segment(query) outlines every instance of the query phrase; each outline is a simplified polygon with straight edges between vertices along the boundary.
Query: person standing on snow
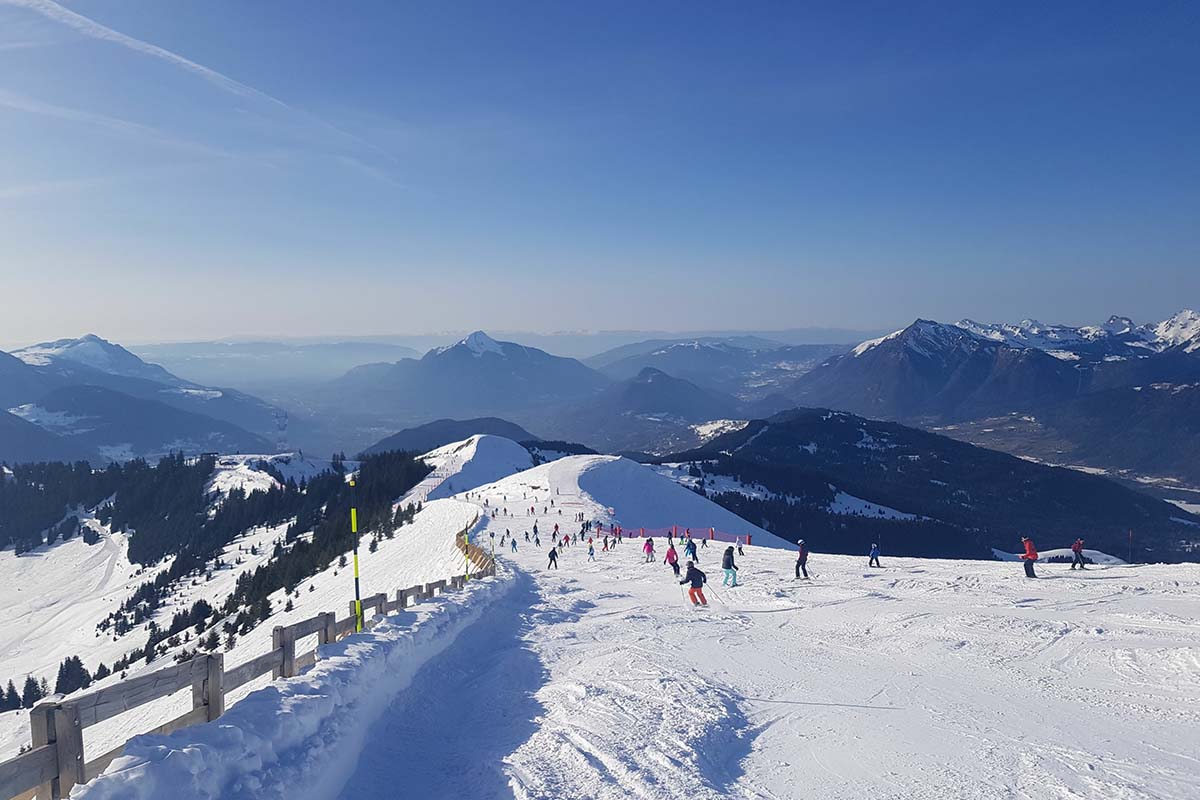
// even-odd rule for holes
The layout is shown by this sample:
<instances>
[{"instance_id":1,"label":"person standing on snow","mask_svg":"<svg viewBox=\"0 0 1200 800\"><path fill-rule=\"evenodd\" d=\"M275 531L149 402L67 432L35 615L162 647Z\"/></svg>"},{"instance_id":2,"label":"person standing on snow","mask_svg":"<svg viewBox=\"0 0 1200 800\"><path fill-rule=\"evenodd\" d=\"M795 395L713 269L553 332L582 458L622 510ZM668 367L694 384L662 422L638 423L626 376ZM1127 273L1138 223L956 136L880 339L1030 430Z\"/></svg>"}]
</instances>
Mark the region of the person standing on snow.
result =
<instances>
[{"instance_id":1,"label":"person standing on snow","mask_svg":"<svg viewBox=\"0 0 1200 800\"><path fill-rule=\"evenodd\" d=\"M684 548L685 556L694 561L698 561L697 551L695 542L689 537L686 541Z\"/></svg>"},{"instance_id":2,"label":"person standing on snow","mask_svg":"<svg viewBox=\"0 0 1200 800\"><path fill-rule=\"evenodd\" d=\"M737 586L737 572L738 568L734 560L734 547L729 545L724 552L722 562L722 568L724 572L724 577L722 585L728 585Z\"/></svg>"},{"instance_id":3,"label":"person standing on snow","mask_svg":"<svg viewBox=\"0 0 1200 800\"><path fill-rule=\"evenodd\" d=\"M798 541L798 552L795 570L795 578L799 579L802 573L805 579L810 579L806 568L809 552L803 539L802 539Z\"/></svg>"},{"instance_id":4,"label":"person standing on snow","mask_svg":"<svg viewBox=\"0 0 1200 800\"><path fill-rule=\"evenodd\" d=\"M1030 538L1026 537L1021 537L1025 552L1020 557L1024 564L1026 578L1037 578L1033 566L1039 557L1034 544Z\"/></svg>"},{"instance_id":5,"label":"person standing on snow","mask_svg":"<svg viewBox=\"0 0 1200 800\"><path fill-rule=\"evenodd\" d=\"M679 579L680 569L677 552L672 544L669 544L665 556L664 563L668 564L673 570L675 577Z\"/></svg>"},{"instance_id":6,"label":"person standing on snow","mask_svg":"<svg viewBox=\"0 0 1200 800\"><path fill-rule=\"evenodd\" d=\"M740 537L736 537L736 542L737 554L740 556L744 556L742 544Z\"/></svg>"},{"instance_id":7,"label":"person standing on snow","mask_svg":"<svg viewBox=\"0 0 1200 800\"><path fill-rule=\"evenodd\" d=\"M872 543L869 555L869 566L882 568L879 562L879 554L880 552L878 543Z\"/></svg>"},{"instance_id":8,"label":"person standing on snow","mask_svg":"<svg viewBox=\"0 0 1200 800\"><path fill-rule=\"evenodd\" d=\"M547 566L547 569L553 568L557 570L558 568L558 554L555 547L551 547L549 551L549 562Z\"/></svg>"},{"instance_id":9,"label":"person standing on snow","mask_svg":"<svg viewBox=\"0 0 1200 800\"><path fill-rule=\"evenodd\" d=\"M592 539L588 539L588 561L595 561L595 551L593 541Z\"/></svg>"},{"instance_id":10,"label":"person standing on snow","mask_svg":"<svg viewBox=\"0 0 1200 800\"><path fill-rule=\"evenodd\" d=\"M1086 569L1083 553L1084 545L1084 540L1081 538L1077 538L1071 548L1073 555L1073 561L1071 565L1072 570L1077 568L1082 569Z\"/></svg>"},{"instance_id":11,"label":"person standing on snow","mask_svg":"<svg viewBox=\"0 0 1200 800\"><path fill-rule=\"evenodd\" d=\"M651 563L655 558L653 540L652 538L647 538L643 546L643 550L646 556L645 561L647 563Z\"/></svg>"},{"instance_id":12,"label":"person standing on snow","mask_svg":"<svg viewBox=\"0 0 1200 800\"><path fill-rule=\"evenodd\" d=\"M510 541L511 548L511 552L516 554L517 550L517 541L514 536Z\"/></svg>"},{"instance_id":13,"label":"person standing on snow","mask_svg":"<svg viewBox=\"0 0 1200 800\"><path fill-rule=\"evenodd\" d=\"M688 596L694 606L707 606L707 601L703 593L702 589L706 581L706 575L696 567L692 561L687 561L687 571L684 578L680 581L680 585L690 583L691 587L688 591Z\"/></svg>"}]
</instances>

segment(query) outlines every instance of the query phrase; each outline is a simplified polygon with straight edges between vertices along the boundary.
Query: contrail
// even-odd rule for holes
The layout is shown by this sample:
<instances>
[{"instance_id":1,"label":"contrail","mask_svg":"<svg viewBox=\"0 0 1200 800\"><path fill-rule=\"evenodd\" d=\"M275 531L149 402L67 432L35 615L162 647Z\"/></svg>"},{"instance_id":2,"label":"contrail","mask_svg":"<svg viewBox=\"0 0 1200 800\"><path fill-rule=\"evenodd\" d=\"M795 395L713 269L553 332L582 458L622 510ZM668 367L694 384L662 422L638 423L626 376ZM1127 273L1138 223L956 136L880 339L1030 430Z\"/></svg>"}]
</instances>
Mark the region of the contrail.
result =
<instances>
[{"instance_id":1,"label":"contrail","mask_svg":"<svg viewBox=\"0 0 1200 800\"><path fill-rule=\"evenodd\" d=\"M0 0L0 4L24 8L38 13L50 19L70 27L89 37L114 43L144 54L160 59L191 72L231 93L241 96L262 99L281 107L291 108L281 100L159 46L132 37L107 27L87 17L72 11L51 0Z\"/></svg>"}]
</instances>

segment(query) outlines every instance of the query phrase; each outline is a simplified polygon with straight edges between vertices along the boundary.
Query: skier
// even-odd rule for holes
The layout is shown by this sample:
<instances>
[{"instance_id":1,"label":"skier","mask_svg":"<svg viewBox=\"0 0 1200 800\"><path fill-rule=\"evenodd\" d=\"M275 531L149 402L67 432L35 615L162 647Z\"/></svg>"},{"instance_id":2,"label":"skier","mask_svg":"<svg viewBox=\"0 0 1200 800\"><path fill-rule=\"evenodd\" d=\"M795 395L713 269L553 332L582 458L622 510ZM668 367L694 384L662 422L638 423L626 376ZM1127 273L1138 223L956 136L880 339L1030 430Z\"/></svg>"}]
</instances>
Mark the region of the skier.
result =
<instances>
[{"instance_id":1,"label":"skier","mask_svg":"<svg viewBox=\"0 0 1200 800\"><path fill-rule=\"evenodd\" d=\"M547 566L547 569L553 568L557 570L558 568L558 554L556 548L551 547L549 551L549 562Z\"/></svg>"},{"instance_id":2,"label":"skier","mask_svg":"<svg viewBox=\"0 0 1200 800\"><path fill-rule=\"evenodd\" d=\"M534 542L535 546L540 548L540 538L538 537L536 533L535 532L534 538Z\"/></svg>"},{"instance_id":3,"label":"skier","mask_svg":"<svg viewBox=\"0 0 1200 800\"><path fill-rule=\"evenodd\" d=\"M1084 540L1081 538L1077 538L1071 548L1073 555L1073 561L1071 565L1072 570L1077 568L1086 569L1083 553L1084 545Z\"/></svg>"},{"instance_id":4,"label":"skier","mask_svg":"<svg viewBox=\"0 0 1200 800\"><path fill-rule=\"evenodd\" d=\"M740 537L736 537L735 542L736 542L737 554L740 556L744 556L742 544Z\"/></svg>"},{"instance_id":5,"label":"skier","mask_svg":"<svg viewBox=\"0 0 1200 800\"><path fill-rule=\"evenodd\" d=\"M654 547L652 538L647 538L643 546L643 551L646 557L644 562L650 563L655 560Z\"/></svg>"},{"instance_id":6,"label":"skier","mask_svg":"<svg viewBox=\"0 0 1200 800\"><path fill-rule=\"evenodd\" d=\"M527 543L530 541L529 531L525 531L527 532L524 532L524 538Z\"/></svg>"},{"instance_id":7,"label":"skier","mask_svg":"<svg viewBox=\"0 0 1200 800\"><path fill-rule=\"evenodd\" d=\"M595 561L595 550L593 540L589 538L588 543L588 561Z\"/></svg>"},{"instance_id":8,"label":"skier","mask_svg":"<svg viewBox=\"0 0 1200 800\"><path fill-rule=\"evenodd\" d=\"M689 537L686 541L684 548L685 554L686 557L694 561L698 562L697 548L694 540Z\"/></svg>"},{"instance_id":9,"label":"skier","mask_svg":"<svg viewBox=\"0 0 1200 800\"><path fill-rule=\"evenodd\" d=\"M668 564L673 570L675 578L679 578L680 570L678 559L678 556L673 544L669 544L664 561L664 563Z\"/></svg>"},{"instance_id":10,"label":"skier","mask_svg":"<svg viewBox=\"0 0 1200 800\"><path fill-rule=\"evenodd\" d=\"M722 568L724 572L724 577L722 585L728 585L737 586L737 572L738 568L734 560L734 547L729 545L724 552L722 562Z\"/></svg>"},{"instance_id":11,"label":"skier","mask_svg":"<svg viewBox=\"0 0 1200 800\"><path fill-rule=\"evenodd\" d=\"M707 549L708 545L708 538L706 537L702 537L701 540L701 548Z\"/></svg>"},{"instance_id":12,"label":"skier","mask_svg":"<svg viewBox=\"0 0 1200 800\"><path fill-rule=\"evenodd\" d=\"M510 541L511 548L511 552L516 554L517 550L517 541L514 536Z\"/></svg>"},{"instance_id":13,"label":"skier","mask_svg":"<svg viewBox=\"0 0 1200 800\"><path fill-rule=\"evenodd\" d=\"M1021 537L1025 552L1019 557L1024 561L1025 575L1029 578L1036 578L1033 565L1037 561L1039 557L1034 544L1030 538L1026 537Z\"/></svg>"},{"instance_id":14,"label":"skier","mask_svg":"<svg viewBox=\"0 0 1200 800\"><path fill-rule=\"evenodd\" d=\"M802 538L798 543L798 553L795 570L795 578L799 579L802 573L805 579L809 579L806 566L809 553L804 540Z\"/></svg>"},{"instance_id":15,"label":"skier","mask_svg":"<svg viewBox=\"0 0 1200 800\"><path fill-rule=\"evenodd\" d=\"M879 560L879 545L876 543L872 543L869 555L869 566L882 568Z\"/></svg>"},{"instance_id":16,"label":"skier","mask_svg":"<svg viewBox=\"0 0 1200 800\"><path fill-rule=\"evenodd\" d=\"M688 561L685 577L680 581L680 585L690 583L691 587L688 591L688 596L694 606L707 606L707 601L702 591L703 587L706 582L706 574L696 568L693 561Z\"/></svg>"}]
</instances>

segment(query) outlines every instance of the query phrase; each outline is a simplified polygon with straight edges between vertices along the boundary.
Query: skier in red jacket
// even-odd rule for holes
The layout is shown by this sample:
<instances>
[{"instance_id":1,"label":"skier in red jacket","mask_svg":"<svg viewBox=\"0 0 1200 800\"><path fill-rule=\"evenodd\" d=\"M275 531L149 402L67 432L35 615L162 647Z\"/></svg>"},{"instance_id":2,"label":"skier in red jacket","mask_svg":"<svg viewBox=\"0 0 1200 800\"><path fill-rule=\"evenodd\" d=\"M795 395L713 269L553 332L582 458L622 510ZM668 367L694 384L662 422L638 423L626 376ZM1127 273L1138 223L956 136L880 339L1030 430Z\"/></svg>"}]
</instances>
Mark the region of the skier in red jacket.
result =
<instances>
[{"instance_id":1,"label":"skier in red jacket","mask_svg":"<svg viewBox=\"0 0 1200 800\"><path fill-rule=\"evenodd\" d=\"M1071 567L1072 571L1077 568L1086 569L1084 558L1083 556L1084 542L1083 538L1077 538L1071 548L1073 555L1073 561Z\"/></svg>"},{"instance_id":2,"label":"skier in red jacket","mask_svg":"<svg viewBox=\"0 0 1200 800\"><path fill-rule=\"evenodd\" d=\"M1034 571L1033 565L1039 558L1035 545L1029 537L1020 537L1026 551L1019 557L1024 561L1024 565L1026 577L1033 578L1037 577Z\"/></svg>"}]
</instances>

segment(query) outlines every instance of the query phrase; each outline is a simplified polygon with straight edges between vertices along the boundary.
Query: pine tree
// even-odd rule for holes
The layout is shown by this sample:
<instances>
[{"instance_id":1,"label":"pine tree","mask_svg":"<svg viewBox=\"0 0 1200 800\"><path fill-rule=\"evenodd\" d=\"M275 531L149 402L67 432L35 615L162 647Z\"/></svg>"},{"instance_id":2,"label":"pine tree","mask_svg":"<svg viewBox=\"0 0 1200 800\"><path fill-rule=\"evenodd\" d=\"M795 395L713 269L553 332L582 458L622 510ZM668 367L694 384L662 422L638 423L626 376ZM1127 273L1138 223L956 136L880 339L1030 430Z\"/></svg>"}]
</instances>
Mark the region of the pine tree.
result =
<instances>
[{"instance_id":1,"label":"pine tree","mask_svg":"<svg viewBox=\"0 0 1200 800\"><path fill-rule=\"evenodd\" d=\"M105 664L101 663L97 668L93 677L94 681L100 681L112 674L111 671Z\"/></svg>"},{"instance_id":2,"label":"pine tree","mask_svg":"<svg viewBox=\"0 0 1200 800\"><path fill-rule=\"evenodd\" d=\"M24 708L31 708L45 696L39 683L31 674L26 679L21 696L21 706Z\"/></svg>"},{"instance_id":3,"label":"pine tree","mask_svg":"<svg viewBox=\"0 0 1200 800\"><path fill-rule=\"evenodd\" d=\"M21 709L22 701L12 680L10 679L4 692L1 707L6 711Z\"/></svg>"}]
</instances>

